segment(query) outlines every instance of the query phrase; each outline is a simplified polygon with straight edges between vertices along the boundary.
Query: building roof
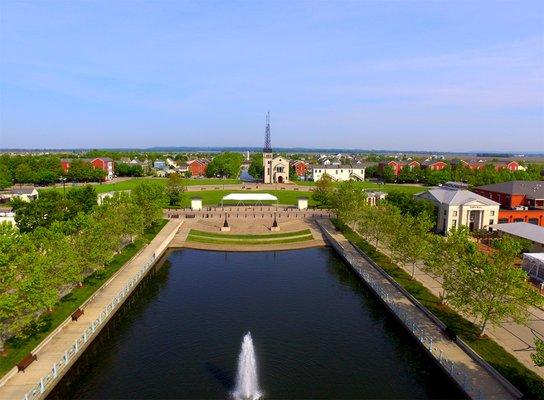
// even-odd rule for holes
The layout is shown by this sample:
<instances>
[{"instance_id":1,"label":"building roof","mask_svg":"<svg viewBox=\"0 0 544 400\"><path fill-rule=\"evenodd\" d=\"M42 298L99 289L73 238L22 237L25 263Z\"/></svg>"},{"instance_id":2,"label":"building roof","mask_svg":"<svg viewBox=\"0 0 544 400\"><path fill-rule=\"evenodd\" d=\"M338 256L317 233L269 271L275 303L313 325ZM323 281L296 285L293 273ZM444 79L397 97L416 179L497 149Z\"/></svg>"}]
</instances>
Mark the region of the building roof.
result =
<instances>
[{"instance_id":1,"label":"building roof","mask_svg":"<svg viewBox=\"0 0 544 400\"><path fill-rule=\"evenodd\" d=\"M425 192L415 195L424 199L433 200L442 204L453 205L461 205L476 201L485 205L499 205L499 203L465 189L443 188L434 188Z\"/></svg>"},{"instance_id":2,"label":"building roof","mask_svg":"<svg viewBox=\"0 0 544 400\"><path fill-rule=\"evenodd\" d=\"M539 262L544 264L544 253L525 253L523 254L524 258L527 258L538 261Z\"/></svg>"},{"instance_id":3,"label":"building roof","mask_svg":"<svg viewBox=\"0 0 544 400\"><path fill-rule=\"evenodd\" d=\"M505 182L499 183L480 186L475 189L479 189L499 193L510 194L510 195L517 194L521 194L533 199L544 199L544 182L540 181L511 181L509 182Z\"/></svg>"},{"instance_id":4,"label":"building roof","mask_svg":"<svg viewBox=\"0 0 544 400\"><path fill-rule=\"evenodd\" d=\"M269 200L276 201L278 200L276 196L266 193L233 193L223 196L222 201L226 200L243 201L249 200L256 201L265 201Z\"/></svg>"},{"instance_id":5,"label":"building roof","mask_svg":"<svg viewBox=\"0 0 544 400\"><path fill-rule=\"evenodd\" d=\"M506 233L526 239L530 240L537 243L544 244L544 228L537 225L532 224L524 222L515 222L513 223L495 224L488 226L493 229L501 231Z\"/></svg>"},{"instance_id":6,"label":"building roof","mask_svg":"<svg viewBox=\"0 0 544 400\"><path fill-rule=\"evenodd\" d=\"M17 195L31 195L36 189L33 187L24 187L20 188L15 188L11 190L12 194Z\"/></svg>"},{"instance_id":7,"label":"building roof","mask_svg":"<svg viewBox=\"0 0 544 400\"><path fill-rule=\"evenodd\" d=\"M311 165L310 168L317 169L363 169L366 167L359 165L348 165L344 164L344 165L331 164L329 165Z\"/></svg>"}]
</instances>

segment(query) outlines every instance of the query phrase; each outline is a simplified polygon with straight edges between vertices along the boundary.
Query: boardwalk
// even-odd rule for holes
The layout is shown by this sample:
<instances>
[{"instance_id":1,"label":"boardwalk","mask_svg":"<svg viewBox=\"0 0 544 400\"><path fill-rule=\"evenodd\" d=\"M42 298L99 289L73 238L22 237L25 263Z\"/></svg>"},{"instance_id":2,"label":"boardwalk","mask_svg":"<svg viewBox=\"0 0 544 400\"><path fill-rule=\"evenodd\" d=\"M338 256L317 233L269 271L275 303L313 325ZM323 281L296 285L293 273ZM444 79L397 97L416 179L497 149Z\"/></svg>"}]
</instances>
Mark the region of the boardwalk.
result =
<instances>
[{"instance_id":1,"label":"boardwalk","mask_svg":"<svg viewBox=\"0 0 544 400\"><path fill-rule=\"evenodd\" d=\"M320 220L319 222L324 232L339 253L355 271L372 289L386 305L410 331L418 341L439 363L446 373L448 373L469 396L474 399L512 399L520 397L520 393L501 376L495 373L491 368L484 367L483 363L467 353L458 343L451 340L446 336L439 322L434 320L419 307L398 287L368 261L359 252L342 234L337 231L329 220Z\"/></svg>"},{"instance_id":2,"label":"boardwalk","mask_svg":"<svg viewBox=\"0 0 544 400\"><path fill-rule=\"evenodd\" d=\"M119 270L94 296L84 307L84 314L76 321L71 321L67 323L51 337L47 339L45 345L40 345L39 350L35 352L37 359L24 372L14 373L9 373L0 387L0 399L24 399L26 395L28 399L37 399L44 398L65 373L100 330L114 314L154 263L168 246L172 238L182 224L180 220L171 220L145 248Z\"/></svg>"}]
</instances>

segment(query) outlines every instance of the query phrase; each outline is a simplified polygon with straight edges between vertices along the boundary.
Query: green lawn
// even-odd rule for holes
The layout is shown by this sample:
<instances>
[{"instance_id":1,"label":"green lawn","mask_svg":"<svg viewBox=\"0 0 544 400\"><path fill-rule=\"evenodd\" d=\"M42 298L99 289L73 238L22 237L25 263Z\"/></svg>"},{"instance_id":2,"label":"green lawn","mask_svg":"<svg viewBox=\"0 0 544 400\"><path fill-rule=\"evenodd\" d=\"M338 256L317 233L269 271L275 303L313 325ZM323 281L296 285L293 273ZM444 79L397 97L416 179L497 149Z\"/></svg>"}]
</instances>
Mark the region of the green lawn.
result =
<instances>
[{"instance_id":1,"label":"green lawn","mask_svg":"<svg viewBox=\"0 0 544 400\"><path fill-rule=\"evenodd\" d=\"M217 244L247 244L251 245L264 244L275 244L288 243L311 240L313 239L312 232L308 229L301 231L269 234L247 235L208 232L195 230L191 230L187 238L188 241Z\"/></svg>"},{"instance_id":2,"label":"green lawn","mask_svg":"<svg viewBox=\"0 0 544 400\"><path fill-rule=\"evenodd\" d=\"M38 345L46 336L60 325L65 320L85 301L105 282L146 244L150 242L162 228L166 224L167 220L162 220L160 224L152 230L146 233L132 244L127 246L102 270L96 272L85 279L82 287L77 287L70 293L61 299L53 309L53 311L42 316L40 320L40 327L24 339L20 339L14 338L7 341L6 346L7 354L4 356L0 356L0 377L4 375L8 371Z\"/></svg>"},{"instance_id":3,"label":"green lawn","mask_svg":"<svg viewBox=\"0 0 544 400\"><path fill-rule=\"evenodd\" d=\"M259 191L253 190L249 191L235 190L202 190L204 191L186 192L184 198L182 205L182 207L189 207L191 197L201 197L204 205L217 205L221 204L221 199L228 194L233 193L268 193L278 197L278 204L289 205L297 205L297 198L304 196L309 198L309 206L315 206L315 202L311 198L311 192L299 191L301 192L286 190L277 190ZM231 201L229 202L225 202L225 205L237 205L236 201ZM264 201L263 204L275 204L274 202ZM250 204L252 202L245 202L246 204Z\"/></svg>"},{"instance_id":4,"label":"green lawn","mask_svg":"<svg viewBox=\"0 0 544 400\"><path fill-rule=\"evenodd\" d=\"M421 186L416 186L401 184L378 184L374 182L366 182L368 181L361 182L355 181L354 184L362 189L367 189L386 192L396 190L407 193L412 194L418 193L427 190L428 188ZM315 182L301 181L297 181L296 184L302 186L315 186ZM334 186L337 186L341 183L337 182L333 182Z\"/></svg>"},{"instance_id":5,"label":"green lawn","mask_svg":"<svg viewBox=\"0 0 544 400\"><path fill-rule=\"evenodd\" d=\"M478 337L479 330L473 323L467 320L445 305L440 303L439 299L420 283L411 279L410 275L396 265L392 263L390 259L346 226L342 226L335 221L336 225L350 242L357 246L435 315L451 329L475 351L515 386L523 392L526 398L544 399L544 381L536 374L528 369L493 340L487 337Z\"/></svg>"},{"instance_id":6,"label":"green lawn","mask_svg":"<svg viewBox=\"0 0 544 400\"><path fill-rule=\"evenodd\" d=\"M142 182L156 182L166 186L167 178L159 178L144 177L140 178L133 178L115 183L109 183L95 184L93 185L98 193L102 193L106 192L115 191L130 190ZM218 186L230 184L238 184L242 182L237 179L226 179L204 178L202 179L187 179L184 181L187 186L214 185ZM72 185L67 183L66 186L66 190L72 189ZM63 187L56 187L55 190L59 191L63 191ZM40 189L41 190L49 190L48 188Z\"/></svg>"}]
</instances>

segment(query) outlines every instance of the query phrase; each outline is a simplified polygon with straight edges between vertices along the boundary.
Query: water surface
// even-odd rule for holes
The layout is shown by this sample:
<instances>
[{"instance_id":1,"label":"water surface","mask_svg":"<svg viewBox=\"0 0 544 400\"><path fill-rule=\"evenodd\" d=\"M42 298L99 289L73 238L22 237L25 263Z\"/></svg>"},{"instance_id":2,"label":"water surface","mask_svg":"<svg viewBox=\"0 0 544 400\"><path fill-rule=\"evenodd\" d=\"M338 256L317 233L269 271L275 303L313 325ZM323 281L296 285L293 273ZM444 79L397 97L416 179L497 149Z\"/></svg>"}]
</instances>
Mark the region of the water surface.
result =
<instances>
[{"instance_id":1,"label":"water surface","mask_svg":"<svg viewBox=\"0 0 544 400\"><path fill-rule=\"evenodd\" d=\"M458 398L463 396L456 387L421 350L416 343L373 297L343 262L328 247L283 252L231 253L185 250L170 252L166 263L147 280L52 394L50 398L139 398L152 399L175 398L227 398L234 387L240 343L245 333L251 330L258 364L259 384L266 398L303 399L359 398Z\"/></svg>"}]
</instances>

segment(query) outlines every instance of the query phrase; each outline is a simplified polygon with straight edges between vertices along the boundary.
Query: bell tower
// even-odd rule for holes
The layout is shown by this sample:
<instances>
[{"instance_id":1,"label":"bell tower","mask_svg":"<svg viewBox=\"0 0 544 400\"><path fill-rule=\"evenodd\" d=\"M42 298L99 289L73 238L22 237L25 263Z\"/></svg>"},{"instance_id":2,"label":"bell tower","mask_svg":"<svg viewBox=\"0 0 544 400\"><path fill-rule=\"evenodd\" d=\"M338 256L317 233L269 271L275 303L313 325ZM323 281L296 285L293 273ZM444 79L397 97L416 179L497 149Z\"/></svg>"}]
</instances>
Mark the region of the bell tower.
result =
<instances>
[{"instance_id":1,"label":"bell tower","mask_svg":"<svg viewBox=\"0 0 544 400\"><path fill-rule=\"evenodd\" d=\"M263 151L263 165L264 169L263 176L263 183L273 183L273 175L272 166L273 154L271 146L270 118L270 112L268 112L266 116L265 137L265 141Z\"/></svg>"}]
</instances>

